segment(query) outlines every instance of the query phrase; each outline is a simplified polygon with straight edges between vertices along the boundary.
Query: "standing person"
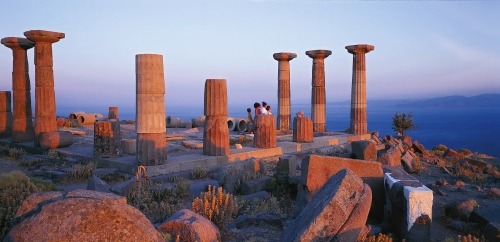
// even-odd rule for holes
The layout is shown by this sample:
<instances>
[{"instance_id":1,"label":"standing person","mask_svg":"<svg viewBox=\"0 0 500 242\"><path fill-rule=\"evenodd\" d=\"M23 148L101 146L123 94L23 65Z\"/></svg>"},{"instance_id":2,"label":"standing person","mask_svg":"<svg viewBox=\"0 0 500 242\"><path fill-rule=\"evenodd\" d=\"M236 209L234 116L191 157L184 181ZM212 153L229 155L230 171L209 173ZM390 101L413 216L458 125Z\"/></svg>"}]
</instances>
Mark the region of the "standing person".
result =
<instances>
[{"instance_id":1,"label":"standing person","mask_svg":"<svg viewBox=\"0 0 500 242\"><path fill-rule=\"evenodd\" d=\"M252 134L253 132L253 128L254 124L253 124L254 122L252 117L251 110L250 108L247 108L247 120L248 118L247 125L247 129L249 134Z\"/></svg>"},{"instance_id":2,"label":"standing person","mask_svg":"<svg viewBox=\"0 0 500 242\"><path fill-rule=\"evenodd\" d=\"M259 115L261 114L260 109L261 111L261 105L257 102L255 102L254 105L255 111L255 115Z\"/></svg>"},{"instance_id":3,"label":"standing person","mask_svg":"<svg viewBox=\"0 0 500 242\"><path fill-rule=\"evenodd\" d=\"M260 109L260 114L267 115L267 111L266 106L267 108L267 104L264 100L262 103L262 107Z\"/></svg>"},{"instance_id":4,"label":"standing person","mask_svg":"<svg viewBox=\"0 0 500 242\"><path fill-rule=\"evenodd\" d=\"M272 115L271 110L271 106L270 105L266 107L266 110L268 115Z\"/></svg>"}]
</instances>

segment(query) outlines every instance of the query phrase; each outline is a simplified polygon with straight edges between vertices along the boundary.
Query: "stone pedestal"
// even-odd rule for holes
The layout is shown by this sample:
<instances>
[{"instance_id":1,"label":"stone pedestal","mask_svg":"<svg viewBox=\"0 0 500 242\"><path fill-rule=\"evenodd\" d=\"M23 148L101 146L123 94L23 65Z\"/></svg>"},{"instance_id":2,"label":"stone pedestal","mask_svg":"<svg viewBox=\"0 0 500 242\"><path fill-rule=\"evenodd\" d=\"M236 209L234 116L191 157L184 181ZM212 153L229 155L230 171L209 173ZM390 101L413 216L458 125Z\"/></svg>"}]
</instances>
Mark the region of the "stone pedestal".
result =
<instances>
[{"instance_id":1,"label":"stone pedestal","mask_svg":"<svg viewBox=\"0 0 500 242\"><path fill-rule=\"evenodd\" d=\"M274 115L257 115L255 120L254 143L254 148L276 148L276 128L275 124L276 124Z\"/></svg>"},{"instance_id":2,"label":"stone pedestal","mask_svg":"<svg viewBox=\"0 0 500 242\"><path fill-rule=\"evenodd\" d=\"M60 39L65 38L65 34L63 33L40 30L32 30L24 32L24 35L30 40L35 42L35 114L36 118L35 127L35 135L34 146L41 146L38 142L41 133L57 131L56 118L56 109L54 83L53 64L52 47L52 43L58 42Z\"/></svg>"},{"instance_id":3,"label":"stone pedestal","mask_svg":"<svg viewBox=\"0 0 500 242\"><path fill-rule=\"evenodd\" d=\"M118 111L118 107L109 107L108 119L114 119L118 120L119 118Z\"/></svg>"},{"instance_id":4,"label":"stone pedestal","mask_svg":"<svg viewBox=\"0 0 500 242\"><path fill-rule=\"evenodd\" d=\"M349 53L353 54L353 70L352 81L351 102L350 125L350 134L366 134L367 132L366 100L366 77L365 54L373 50L374 50L374 46L370 45L362 44L364 45L353 45L345 47Z\"/></svg>"},{"instance_id":5,"label":"stone pedestal","mask_svg":"<svg viewBox=\"0 0 500 242\"><path fill-rule=\"evenodd\" d=\"M27 50L34 47L35 43L25 38L9 37L1 39L1 43L12 50L13 54L12 88L13 90L13 107L12 140L13 143L34 141L34 130L32 118L31 95L31 88L28 70Z\"/></svg>"},{"instance_id":6,"label":"stone pedestal","mask_svg":"<svg viewBox=\"0 0 500 242\"><path fill-rule=\"evenodd\" d=\"M289 61L297 57L296 53L284 52L279 53L274 53L273 58L278 61L278 101L277 124L277 129L282 130L291 130L291 116L290 109L291 111L290 98L291 97L290 90L290 66Z\"/></svg>"},{"instance_id":7,"label":"stone pedestal","mask_svg":"<svg viewBox=\"0 0 500 242\"><path fill-rule=\"evenodd\" d=\"M306 55L313 59L312 74L312 91L311 102L312 108L311 112L314 132L326 132L326 105L325 82L324 59L333 53L329 50L309 50L311 51L306 51Z\"/></svg>"},{"instance_id":8,"label":"stone pedestal","mask_svg":"<svg viewBox=\"0 0 500 242\"><path fill-rule=\"evenodd\" d=\"M204 112L205 116L203 142L203 154L211 156L222 156L230 154L229 135L229 131L227 123L227 87L225 79L207 79L205 84L204 99Z\"/></svg>"},{"instance_id":9,"label":"stone pedestal","mask_svg":"<svg viewBox=\"0 0 500 242\"><path fill-rule=\"evenodd\" d=\"M165 135L166 129L165 116L166 118L164 101L165 87L163 60L163 56L155 54L138 54L136 57L136 116L137 145L136 157L139 165L158 165L165 164L167 160L166 140Z\"/></svg>"},{"instance_id":10,"label":"stone pedestal","mask_svg":"<svg viewBox=\"0 0 500 242\"><path fill-rule=\"evenodd\" d=\"M313 124L311 119L306 117L295 117L294 119L293 132L293 142L309 143L314 141L313 140L314 136L313 135Z\"/></svg>"},{"instance_id":11,"label":"stone pedestal","mask_svg":"<svg viewBox=\"0 0 500 242\"><path fill-rule=\"evenodd\" d=\"M121 142L120 123L117 121L98 121L94 123L94 157L106 158L113 157L119 157L123 154L121 146Z\"/></svg>"},{"instance_id":12,"label":"stone pedestal","mask_svg":"<svg viewBox=\"0 0 500 242\"><path fill-rule=\"evenodd\" d=\"M12 124L11 100L11 92L9 91L0 91L0 138L8 137L11 136Z\"/></svg>"}]
</instances>

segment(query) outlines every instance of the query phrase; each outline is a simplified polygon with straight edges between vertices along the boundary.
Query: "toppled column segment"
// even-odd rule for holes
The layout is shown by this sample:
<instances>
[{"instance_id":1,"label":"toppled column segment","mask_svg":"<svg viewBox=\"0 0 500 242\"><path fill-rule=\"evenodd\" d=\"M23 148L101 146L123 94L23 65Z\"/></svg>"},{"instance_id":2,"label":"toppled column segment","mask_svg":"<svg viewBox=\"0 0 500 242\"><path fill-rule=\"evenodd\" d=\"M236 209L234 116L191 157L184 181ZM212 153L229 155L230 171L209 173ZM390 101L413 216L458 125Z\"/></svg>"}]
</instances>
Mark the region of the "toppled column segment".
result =
<instances>
[{"instance_id":1,"label":"toppled column segment","mask_svg":"<svg viewBox=\"0 0 500 242\"><path fill-rule=\"evenodd\" d=\"M313 132L326 132L326 105L325 82L325 76L324 61L332 52L329 50L309 50L311 51L306 51L306 55L313 59L312 74L312 93L311 102L312 108L311 113L313 124Z\"/></svg>"},{"instance_id":2,"label":"toppled column segment","mask_svg":"<svg viewBox=\"0 0 500 242\"><path fill-rule=\"evenodd\" d=\"M12 50L13 56L12 86L13 94L13 106L12 139L12 143L28 142L34 140L34 130L32 118L31 93L31 86L29 76L29 71L27 55L27 50L35 46L34 42L25 38L12 37L2 38L1 43Z\"/></svg>"},{"instance_id":3,"label":"toppled column segment","mask_svg":"<svg viewBox=\"0 0 500 242\"><path fill-rule=\"evenodd\" d=\"M56 110L53 65L52 44L59 41L61 39L66 38L64 33L41 30L32 30L24 32L24 35L30 40L35 42L35 118L35 133L34 146L40 146L39 138L42 133L57 131L56 114Z\"/></svg>"},{"instance_id":4,"label":"toppled column segment","mask_svg":"<svg viewBox=\"0 0 500 242\"><path fill-rule=\"evenodd\" d=\"M205 83L204 100L204 115L206 116L204 124L203 143L203 154L211 156L220 156L229 155L230 151L229 138L229 131L227 123L227 87L225 79L207 79Z\"/></svg>"},{"instance_id":5,"label":"toppled column segment","mask_svg":"<svg viewBox=\"0 0 500 242\"><path fill-rule=\"evenodd\" d=\"M137 148L136 157L139 165L144 165L148 166L165 164L167 161L167 154L165 132L166 132L165 113L165 104L164 100L165 86L163 60L163 56L156 54L138 54L136 57L136 118L137 144Z\"/></svg>"},{"instance_id":6,"label":"toppled column segment","mask_svg":"<svg viewBox=\"0 0 500 242\"><path fill-rule=\"evenodd\" d=\"M350 125L350 134L365 134L368 132L367 127L366 102L366 73L365 54L373 50L375 46L363 44L359 45L353 45L345 47L350 54L353 54L353 70L352 79L351 102Z\"/></svg>"},{"instance_id":7,"label":"toppled column segment","mask_svg":"<svg viewBox=\"0 0 500 242\"><path fill-rule=\"evenodd\" d=\"M273 58L279 62L278 65L278 106L277 125L277 129L282 130L291 130L291 108L290 99L291 95L290 88L290 65L289 61L297 57L297 53L285 52L278 53L274 53Z\"/></svg>"}]
</instances>

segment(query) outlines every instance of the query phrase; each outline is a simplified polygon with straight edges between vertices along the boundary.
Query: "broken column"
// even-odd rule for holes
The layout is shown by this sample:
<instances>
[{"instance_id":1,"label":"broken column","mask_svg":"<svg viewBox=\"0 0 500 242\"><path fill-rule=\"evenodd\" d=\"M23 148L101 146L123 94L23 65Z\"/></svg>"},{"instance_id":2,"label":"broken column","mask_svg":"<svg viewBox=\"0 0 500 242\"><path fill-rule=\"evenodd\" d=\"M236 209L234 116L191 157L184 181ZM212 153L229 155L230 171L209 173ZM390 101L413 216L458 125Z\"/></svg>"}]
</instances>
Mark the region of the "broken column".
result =
<instances>
[{"instance_id":1,"label":"broken column","mask_svg":"<svg viewBox=\"0 0 500 242\"><path fill-rule=\"evenodd\" d=\"M303 117L303 113L302 111L298 113L294 119L293 128L293 142L297 142L306 143L313 142L314 137L313 134L313 124L311 119L307 117Z\"/></svg>"},{"instance_id":2,"label":"broken column","mask_svg":"<svg viewBox=\"0 0 500 242\"><path fill-rule=\"evenodd\" d=\"M113 157L119 157L123 154L121 146L121 140L120 125L119 121L114 120L112 121L98 121L94 123L94 157L106 158Z\"/></svg>"},{"instance_id":3,"label":"broken column","mask_svg":"<svg viewBox=\"0 0 500 242\"><path fill-rule=\"evenodd\" d=\"M118 107L109 107L108 119L114 119L118 120L119 118L118 111Z\"/></svg>"},{"instance_id":4,"label":"broken column","mask_svg":"<svg viewBox=\"0 0 500 242\"><path fill-rule=\"evenodd\" d=\"M366 134L368 130L367 129L366 101L366 75L365 54L373 50L375 46L363 44L361 45L353 45L345 47L349 53L353 54L353 70L352 79L351 102L350 125L350 134Z\"/></svg>"},{"instance_id":5,"label":"broken column","mask_svg":"<svg viewBox=\"0 0 500 242\"><path fill-rule=\"evenodd\" d=\"M227 88L225 79L207 79L205 84L204 99L204 112L205 116L203 140L203 154L211 156L220 156L229 155L230 151L229 138L229 132L227 124Z\"/></svg>"},{"instance_id":6,"label":"broken column","mask_svg":"<svg viewBox=\"0 0 500 242\"><path fill-rule=\"evenodd\" d=\"M166 129L165 116L166 118L164 100L165 86L163 60L163 56L156 54L138 54L136 57L136 113L137 149L136 156L139 165L144 165L148 166L165 164L167 160L166 139L165 135Z\"/></svg>"},{"instance_id":7,"label":"broken column","mask_svg":"<svg viewBox=\"0 0 500 242\"><path fill-rule=\"evenodd\" d=\"M52 44L65 37L64 33L55 32L40 30L32 30L24 32L24 35L30 40L35 42L35 113L35 133L34 146L40 146L39 138L42 133L57 131L56 116L56 109L54 83L53 65Z\"/></svg>"},{"instance_id":8,"label":"broken column","mask_svg":"<svg viewBox=\"0 0 500 242\"><path fill-rule=\"evenodd\" d=\"M278 66L278 106L277 125L277 129L282 130L290 130L291 124L291 111L290 98L291 94L290 89L290 65L289 61L297 57L296 53L284 52L274 53L273 58L278 61L279 61Z\"/></svg>"},{"instance_id":9,"label":"broken column","mask_svg":"<svg viewBox=\"0 0 500 242\"><path fill-rule=\"evenodd\" d=\"M312 108L311 113L313 125L313 132L326 132L326 105L325 82L324 59L333 53L329 50L309 50L311 51L306 51L306 55L313 59L312 76L312 96L311 100Z\"/></svg>"},{"instance_id":10,"label":"broken column","mask_svg":"<svg viewBox=\"0 0 500 242\"><path fill-rule=\"evenodd\" d=\"M13 54L12 88L13 92L13 106L12 139L13 143L34 141L34 130L32 118L31 95L31 87L28 70L27 50L35 46L35 43L25 38L9 37L1 39L1 43L12 50Z\"/></svg>"},{"instance_id":11,"label":"broken column","mask_svg":"<svg viewBox=\"0 0 500 242\"><path fill-rule=\"evenodd\" d=\"M254 140L254 148L276 148L276 124L274 115L257 115L255 119Z\"/></svg>"},{"instance_id":12,"label":"broken column","mask_svg":"<svg viewBox=\"0 0 500 242\"><path fill-rule=\"evenodd\" d=\"M9 91L0 91L0 138L3 138L11 136L12 121L11 102L11 92Z\"/></svg>"}]
</instances>

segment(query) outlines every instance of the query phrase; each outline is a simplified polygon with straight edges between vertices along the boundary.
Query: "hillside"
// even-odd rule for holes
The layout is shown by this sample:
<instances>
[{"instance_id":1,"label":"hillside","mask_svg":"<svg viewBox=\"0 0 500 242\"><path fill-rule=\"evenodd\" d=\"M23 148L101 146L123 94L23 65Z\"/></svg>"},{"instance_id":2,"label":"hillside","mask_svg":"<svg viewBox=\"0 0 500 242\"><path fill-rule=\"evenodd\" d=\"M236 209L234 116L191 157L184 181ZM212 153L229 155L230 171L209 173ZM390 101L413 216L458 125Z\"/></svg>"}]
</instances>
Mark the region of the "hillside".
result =
<instances>
[{"instance_id":1,"label":"hillside","mask_svg":"<svg viewBox=\"0 0 500 242\"><path fill-rule=\"evenodd\" d=\"M500 94L483 94L475 96L470 97L460 96L451 96L436 98L428 99L424 100L398 104L395 106L402 107L410 107L433 108L453 108L476 107L500 107Z\"/></svg>"}]
</instances>

